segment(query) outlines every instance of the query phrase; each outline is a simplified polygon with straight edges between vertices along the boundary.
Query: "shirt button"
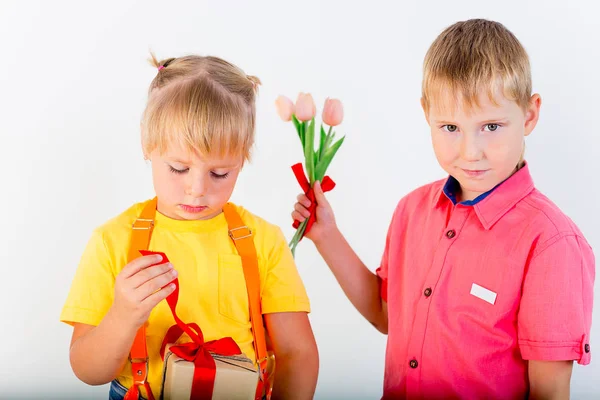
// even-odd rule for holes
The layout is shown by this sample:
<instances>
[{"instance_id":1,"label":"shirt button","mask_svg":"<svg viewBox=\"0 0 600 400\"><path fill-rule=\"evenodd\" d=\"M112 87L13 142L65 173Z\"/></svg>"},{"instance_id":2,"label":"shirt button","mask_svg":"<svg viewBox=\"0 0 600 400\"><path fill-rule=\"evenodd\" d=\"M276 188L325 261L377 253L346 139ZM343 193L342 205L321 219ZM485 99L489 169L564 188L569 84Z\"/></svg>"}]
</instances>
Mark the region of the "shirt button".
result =
<instances>
[{"instance_id":1,"label":"shirt button","mask_svg":"<svg viewBox=\"0 0 600 400\"><path fill-rule=\"evenodd\" d=\"M589 344L585 344L584 348L585 352L586 353L590 353L591 349L590 351L590 346Z\"/></svg>"},{"instance_id":2,"label":"shirt button","mask_svg":"<svg viewBox=\"0 0 600 400\"><path fill-rule=\"evenodd\" d=\"M410 361L409 365L412 369L416 369L418 367L418 363L417 360L414 359Z\"/></svg>"},{"instance_id":3,"label":"shirt button","mask_svg":"<svg viewBox=\"0 0 600 400\"><path fill-rule=\"evenodd\" d=\"M424 295L427 297L431 296L432 292L432 289L430 288L426 288L424 291Z\"/></svg>"},{"instance_id":4,"label":"shirt button","mask_svg":"<svg viewBox=\"0 0 600 400\"><path fill-rule=\"evenodd\" d=\"M455 237L456 235L456 234L455 230L448 230L446 233L447 238L451 239Z\"/></svg>"}]
</instances>

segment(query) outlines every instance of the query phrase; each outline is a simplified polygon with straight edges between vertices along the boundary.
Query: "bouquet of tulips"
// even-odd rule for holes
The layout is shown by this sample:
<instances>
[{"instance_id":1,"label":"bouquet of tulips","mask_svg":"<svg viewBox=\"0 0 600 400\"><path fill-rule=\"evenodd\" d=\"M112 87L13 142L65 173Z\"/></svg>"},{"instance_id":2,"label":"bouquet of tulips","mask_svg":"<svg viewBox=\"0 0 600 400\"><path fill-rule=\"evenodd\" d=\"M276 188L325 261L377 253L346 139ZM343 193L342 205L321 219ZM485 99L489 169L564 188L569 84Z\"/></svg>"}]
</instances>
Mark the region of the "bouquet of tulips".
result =
<instances>
[{"instance_id":1,"label":"bouquet of tulips","mask_svg":"<svg viewBox=\"0 0 600 400\"><path fill-rule=\"evenodd\" d=\"M300 93L295 104L288 98L284 96L279 96L276 101L277 112L283 121L293 121L302 146L304 157L305 174L301 163L295 164L292 169L302 189L312 203L309 209L311 216L302 223L295 221L293 226L296 228L296 232L289 245L294 255L298 244L314 223L316 203L313 188L315 181L319 181L324 192L331 191L336 184L325 173L336 153L344 141L344 137L334 142L335 134L332 129L343 121L343 107L341 101L336 99L326 99L322 114L322 121L329 126L327 133L322 123L319 133L315 135L315 123L316 107L311 94ZM317 141L317 148L315 151L315 137Z\"/></svg>"}]
</instances>

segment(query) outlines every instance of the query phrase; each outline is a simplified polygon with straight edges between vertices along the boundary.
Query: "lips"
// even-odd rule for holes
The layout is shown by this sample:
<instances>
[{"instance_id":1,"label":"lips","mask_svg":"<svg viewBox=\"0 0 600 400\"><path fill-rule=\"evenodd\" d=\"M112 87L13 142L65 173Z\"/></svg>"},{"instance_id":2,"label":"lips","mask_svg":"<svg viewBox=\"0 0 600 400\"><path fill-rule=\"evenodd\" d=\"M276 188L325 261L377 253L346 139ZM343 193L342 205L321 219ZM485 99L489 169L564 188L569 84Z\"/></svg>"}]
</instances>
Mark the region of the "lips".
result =
<instances>
[{"instance_id":1,"label":"lips","mask_svg":"<svg viewBox=\"0 0 600 400\"><path fill-rule=\"evenodd\" d=\"M180 208L186 212L191 213L199 213L207 209L209 207L203 206L194 206L182 204L181 203Z\"/></svg>"},{"instance_id":2,"label":"lips","mask_svg":"<svg viewBox=\"0 0 600 400\"><path fill-rule=\"evenodd\" d=\"M470 177L477 177L481 176L487 172L489 170L478 170L466 169L462 169L462 170L465 174L466 175Z\"/></svg>"}]
</instances>

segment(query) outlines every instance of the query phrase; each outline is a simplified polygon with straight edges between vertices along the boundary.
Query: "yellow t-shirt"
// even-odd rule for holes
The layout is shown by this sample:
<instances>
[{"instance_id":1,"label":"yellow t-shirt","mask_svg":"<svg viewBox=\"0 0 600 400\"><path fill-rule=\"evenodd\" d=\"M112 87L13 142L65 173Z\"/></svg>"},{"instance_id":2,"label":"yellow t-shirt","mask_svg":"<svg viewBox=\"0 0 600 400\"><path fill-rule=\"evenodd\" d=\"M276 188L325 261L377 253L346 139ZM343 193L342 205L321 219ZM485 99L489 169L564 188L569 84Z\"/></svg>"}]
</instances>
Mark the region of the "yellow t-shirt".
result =
<instances>
[{"instance_id":1,"label":"yellow t-shirt","mask_svg":"<svg viewBox=\"0 0 600 400\"><path fill-rule=\"evenodd\" d=\"M189 221L174 220L157 212L149 250L164 252L178 272L180 291L177 309L178 316L186 323L195 322L200 326L207 341L231 336L250 359L255 359L249 312L248 300L241 260L232 241L228 235L228 227L223 213L209 220ZM81 323L98 326L113 303L115 278L126 264L133 221L139 216L145 203L138 203L95 230L83 254L60 318L65 324ZM245 224L252 230L258 257L262 310L263 314L279 312L310 312L308 297L281 229L252 214L241 207L235 206ZM165 333L175 322L166 301L162 301L150 313L147 330L147 344L150 361L148 380L155 396L160 396L163 364L159 352ZM127 362L118 379L126 388L132 386L131 367Z\"/></svg>"}]
</instances>

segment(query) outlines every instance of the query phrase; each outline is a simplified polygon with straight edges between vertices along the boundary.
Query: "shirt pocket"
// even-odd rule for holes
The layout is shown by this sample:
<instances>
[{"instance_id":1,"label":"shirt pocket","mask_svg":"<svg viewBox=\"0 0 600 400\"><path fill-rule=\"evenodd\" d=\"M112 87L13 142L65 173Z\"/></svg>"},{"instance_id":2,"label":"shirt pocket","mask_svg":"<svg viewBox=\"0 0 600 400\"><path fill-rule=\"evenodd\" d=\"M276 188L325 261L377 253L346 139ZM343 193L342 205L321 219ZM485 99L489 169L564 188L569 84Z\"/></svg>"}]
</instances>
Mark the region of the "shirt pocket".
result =
<instances>
[{"instance_id":1,"label":"shirt pocket","mask_svg":"<svg viewBox=\"0 0 600 400\"><path fill-rule=\"evenodd\" d=\"M247 289L241 259L239 255L219 255L218 269L218 303L219 313L223 316L241 324L247 324L249 321L249 307Z\"/></svg>"},{"instance_id":2,"label":"shirt pocket","mask_svg":"<svg viewBox=\"0 0 600 400\"><path fill-rule=\"evenodd\" d=\"M481 268L475 268L458 280L459 284L458 293L460 293L458 314L487 329L500 329L508 331L512 331L515 327L520 295L523 267L506 258L500 259L490 259L488 264Z\"/></svg>"}]
</instances>

